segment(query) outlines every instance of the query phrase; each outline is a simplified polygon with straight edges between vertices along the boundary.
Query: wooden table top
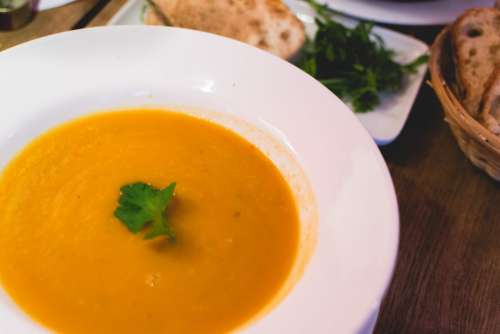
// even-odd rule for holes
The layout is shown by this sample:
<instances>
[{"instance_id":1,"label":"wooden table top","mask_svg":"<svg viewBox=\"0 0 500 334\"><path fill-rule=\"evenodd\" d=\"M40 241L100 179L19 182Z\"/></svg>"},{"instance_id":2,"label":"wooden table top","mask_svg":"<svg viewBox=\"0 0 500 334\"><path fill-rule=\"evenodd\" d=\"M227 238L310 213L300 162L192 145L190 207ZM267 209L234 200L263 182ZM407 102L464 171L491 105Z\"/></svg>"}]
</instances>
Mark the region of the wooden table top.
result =
<instances>
[{"instance_id":1,"label":"wooden table top","mask_svg":"<svg viewBox=\"0 0 500 334\"><path fill-rule=\"evenodd\" d=\"M400 250L393 280L382 306L375 333L500 333L500 184L493 181L469 163L458 147L443 118L441 107L431 88L424 84L420 92L409 119L400 137L393 143L381 149L393 178L400 208L401 222ZM29 25L14 32L0 32L0 50L39 37L54 33L83 27L104 25L127 0L81 0L68 5L39 13ZM414 27L391 27L397 30L412 34L430 44L441 27L422 28Z\"/></svg>"}]
</instances>

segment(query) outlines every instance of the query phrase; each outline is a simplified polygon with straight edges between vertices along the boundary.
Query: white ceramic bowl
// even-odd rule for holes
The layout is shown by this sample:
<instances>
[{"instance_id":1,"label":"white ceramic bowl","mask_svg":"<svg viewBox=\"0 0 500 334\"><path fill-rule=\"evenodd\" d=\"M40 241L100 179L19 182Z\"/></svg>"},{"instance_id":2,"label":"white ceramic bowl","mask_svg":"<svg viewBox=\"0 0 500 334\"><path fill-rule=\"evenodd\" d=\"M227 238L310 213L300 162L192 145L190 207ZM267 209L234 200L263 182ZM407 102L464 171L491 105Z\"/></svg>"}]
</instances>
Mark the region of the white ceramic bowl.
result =
<instances>
[{"instance_id":1,"label":"white ceramic bowl","mask_svg":"<svg viewBox=\"0 0 500 334\"><path fill-rule=\"evenodd\" d=\"M171 28L121 26L73 31L36 40L0 53L0 169L31 139L50 127L82 114L103 109L151 104L177 108L182 107L203 108L233 115L272 135L290 150L301 165L310 181L317 201L319 217L318 244L303 277L285 299L275 309L242 331L246 333L357 333L376 312L391 277L397 251L399 227L397 204L393 187L387 168L374 142L346 106L318 82L290 64L259 50L231 40L205 33ZM29 320L4 293L0 291L0 333L39 333L45 330Z\"/></svg>"}]
</instances>

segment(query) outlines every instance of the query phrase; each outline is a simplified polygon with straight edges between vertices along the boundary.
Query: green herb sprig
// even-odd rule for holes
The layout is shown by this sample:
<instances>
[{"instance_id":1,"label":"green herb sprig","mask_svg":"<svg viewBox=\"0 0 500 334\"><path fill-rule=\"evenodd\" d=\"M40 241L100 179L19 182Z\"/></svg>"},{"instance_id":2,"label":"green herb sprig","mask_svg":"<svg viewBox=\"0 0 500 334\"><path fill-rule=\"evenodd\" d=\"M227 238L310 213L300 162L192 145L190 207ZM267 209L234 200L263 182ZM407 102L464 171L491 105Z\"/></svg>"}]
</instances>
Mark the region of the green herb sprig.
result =
<instances>
[{"instance_id":1,"label":"green herb sprig","mask_svg":"<svg viewBox=\"0 0 500 334\"><path fill-rule=\"evenodd\" d=\"M166 212L166 208L173 198L176 185L176 183L172 183L163 189L157 189L152 186L141 182L131 184L121 187L121 194L119 200L119 207L115 210L114 215L125 224L128 229L133 233L139 233L147 224L151 224L151 228L145 236L145 239L152 239L163 235L171 240L175 240L175 234L167 221Z\"/></svg>"},{"instance_id":2,"label":"green herb sprig","mask_svg":"<svg viewBox=\"0 0 500 334\"><path fill-rule=\"evenodd\" d=\"M305 0L315 11L317 15L316 20L318 30L313 40L306 41L299 64L302 69L317 79L338 96L351 104L355 112L365 112L373 110L380 102L380 93L387 91L396 91L400 89L405 75L415 73L420 65L428 62L428 55L422 55L407 65L399 64L394 60L395 52L385 46L384 42L378 34L373 33L373 24L361 21L355 28L349 28L331 19L333 12L327 5L318 4L315 0Z\"/></svg>"}]
</instances>

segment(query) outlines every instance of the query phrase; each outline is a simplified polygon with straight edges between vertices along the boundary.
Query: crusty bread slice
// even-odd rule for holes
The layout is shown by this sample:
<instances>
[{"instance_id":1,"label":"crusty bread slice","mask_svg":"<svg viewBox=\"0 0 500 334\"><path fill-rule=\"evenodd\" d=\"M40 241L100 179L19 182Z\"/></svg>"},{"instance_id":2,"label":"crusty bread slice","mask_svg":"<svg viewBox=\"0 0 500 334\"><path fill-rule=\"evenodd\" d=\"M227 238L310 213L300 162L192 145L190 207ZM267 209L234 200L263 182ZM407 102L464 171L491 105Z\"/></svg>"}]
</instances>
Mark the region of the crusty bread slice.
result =
<instances>
[{"instance_id":1,"label":"crusty bread slice","mask_svg":"<svg viewBox=\"0 0 500 334\"><path fill-rule=\"evenodd\" d=\"M500 136L500 67L495 70L495 72L491 76L488 82L488 86L485 92L482 104L482 108L480 116L480 122L485 125L485 127L496 135Z\"/></svg>"},{"instance_id":2,"label":"crusty bread slice","mask_svg":"<svg viewBox=\"0 0 500 334\"><path fill-rule=\"evenodd\" d=\"M485 90L485 85L496 67L500 65L500 10L493 8L469 9L456 21L452 29L452 40L454 51L457 79L463 104L466 109L473 117L477 117L482 97Z\"/></svg>"},{"instance_id":3,"label":"crusty bread slice","mask_svg":"<svg viewBox=\"0 0 500 334\"><path fill-rule=\"evenodd\" d=\"M157 10L159 9L172 25L214 33L241 41L260 48L286 59L292 57L302 46L305 40L305 32L304 25L288 8L281 0L151 0ZM159 24L163 21L152 9L145 14L145 23L150 24Z\"/></svg>"},{"instance_id":4,"label":"crusty bread slice","mask_svg":"<svg viewBox=\"0 0 500 334\"><path fill-rule=\"evenodd\" d=\"M160 15L153 7L149 6L145 9L144 18L144 23L148 25L168 25Z\"/></svg>"}]
</instances>

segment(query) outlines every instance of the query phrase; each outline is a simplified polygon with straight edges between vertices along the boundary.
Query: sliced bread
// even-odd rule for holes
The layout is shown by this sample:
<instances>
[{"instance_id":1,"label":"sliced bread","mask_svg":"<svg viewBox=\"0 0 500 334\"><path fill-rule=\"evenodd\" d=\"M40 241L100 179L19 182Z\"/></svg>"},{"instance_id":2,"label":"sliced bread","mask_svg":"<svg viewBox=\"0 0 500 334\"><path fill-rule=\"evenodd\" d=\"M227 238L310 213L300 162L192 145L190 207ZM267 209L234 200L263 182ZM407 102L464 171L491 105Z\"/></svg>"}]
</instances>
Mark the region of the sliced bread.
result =
<instances>
[{"instance_id":1,"label":"sliced bread","mask_svg":"<svg viewBox=\"0 0 500 334\"><path fill-rule=\"evenodd\" d=\"M486 89L482 104L482 108L480 116L480 122L490 131L499 136L500 136L500 66L491 76Z\"/></svg>"},{"instance_id":2,"label":"sliced bread","mask_svg":"<svg viewBox=\"0 0 500 334\"><path fill-rule=\"evenodd\" d=\"M145 24L150 25L169 25L157 10L155 10L152 6L148 6L145 10L143 19Z\"/></svg>"},{"instance_id":3,"label":"sliced bread","mask_svg":"<svg viewBox=\"0 0 500 334\"><path fill-rule=\"evenodd\" d=\"M173 24L165 15L161 10L156 3L151 0L146 0L146 6L144 11L143 20L145 24L150 25L156 25L173 26Z\"/></svg>"},{"instance_id":4,"label":"sliced bread","mask_svg":"<svg viewBox=\"0 0 500 334\"><path fill-rule=\"evenodd\" d=\"M457 79L460 90L461 99L466 110L475 118L478 116L481 100L485 90L485 86L496 67L500 65L500 10L493 8L482 8L467 10L456 22L452 28L452 41L454 52Z\"/></svg>"},{"instance_id":5,"label":"sliced bread","mask_svg":"<svg viewBox=\"0 0 500 334\"><path fill-rule=\"evenodd\" d=\"M281 0L154 0L150 0L155 6L145 14L145 23L150 24L162 24L164 21L156 10L161 12L171 25L209 32L235 39L263 49L285 59L294 56L302 46L305 40L305 32L304 25L288 8Z\"/></svg>"}]
</instances>

